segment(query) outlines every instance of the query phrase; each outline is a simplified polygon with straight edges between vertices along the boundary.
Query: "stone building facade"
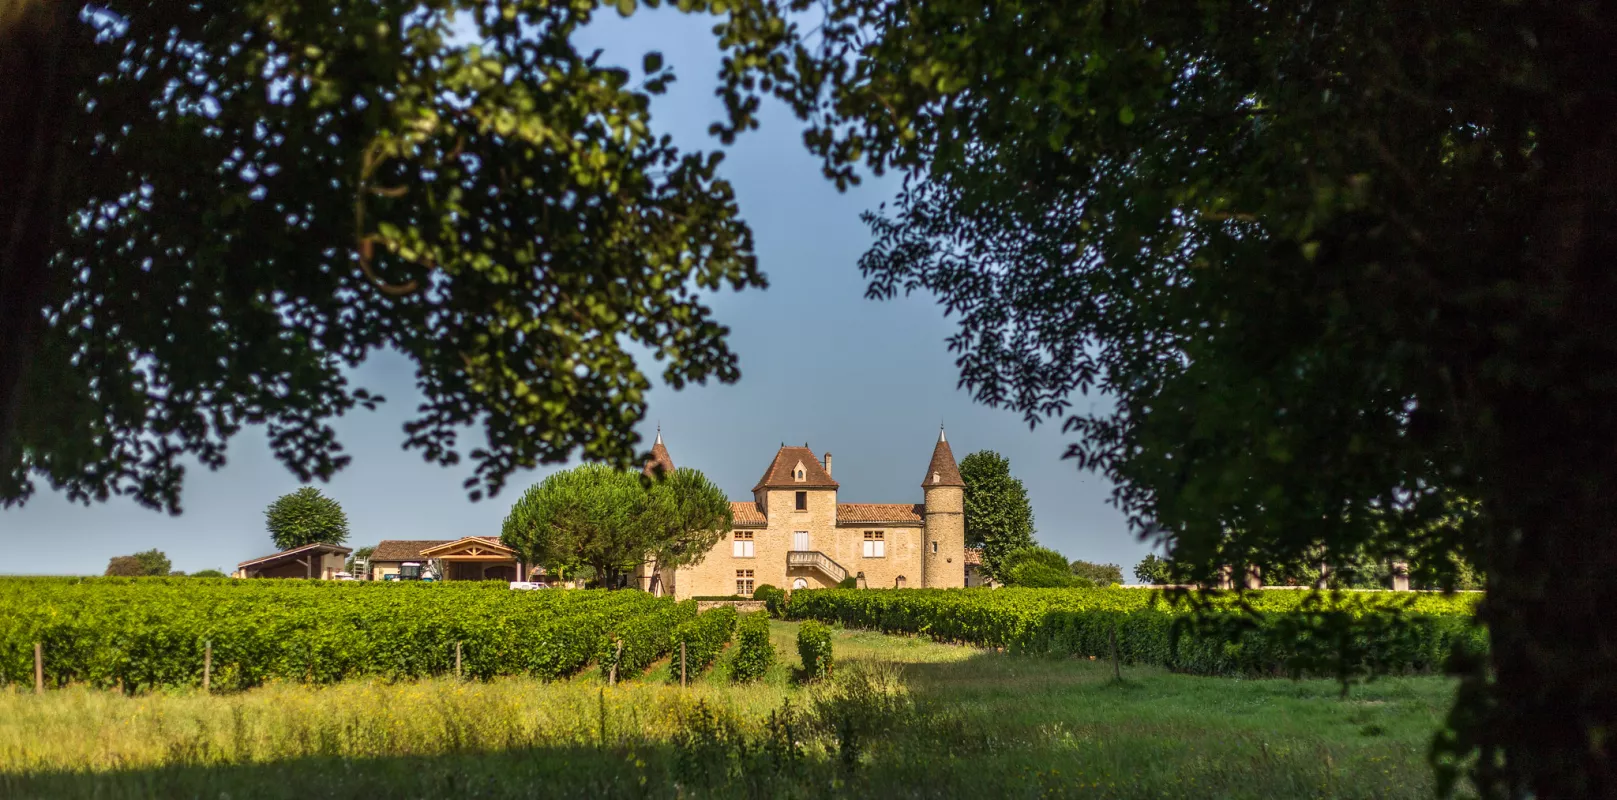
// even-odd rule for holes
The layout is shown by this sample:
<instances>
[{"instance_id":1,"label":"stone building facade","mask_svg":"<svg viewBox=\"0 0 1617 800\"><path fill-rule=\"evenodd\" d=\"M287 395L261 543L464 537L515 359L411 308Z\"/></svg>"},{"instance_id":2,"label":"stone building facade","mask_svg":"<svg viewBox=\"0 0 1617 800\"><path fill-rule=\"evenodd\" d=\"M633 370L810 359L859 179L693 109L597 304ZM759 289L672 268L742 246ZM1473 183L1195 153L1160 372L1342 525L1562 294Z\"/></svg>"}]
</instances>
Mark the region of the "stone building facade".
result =
<instances>
[{"instance_id":1,"label":"stone building facade","mask_svg":"<svg viewBox=\"0 0 1617 800\"><path fill-rule=\"evenodd\" d=\"M964 484L945 434L941 430L921 484L922 503L840 503L830 452L819 458L807 447L781 446L753 489L751 500L732 501L733 527L698 564L673 570L648 568L640 574L642 588L683 599L699 596L750 595L756 586L767 584L787 589L832 587L850 576L866 588L964 588L967 574L963 511ZM673 462L659 433L648 468L672 469Z\"/></svg>"}]
</instances>

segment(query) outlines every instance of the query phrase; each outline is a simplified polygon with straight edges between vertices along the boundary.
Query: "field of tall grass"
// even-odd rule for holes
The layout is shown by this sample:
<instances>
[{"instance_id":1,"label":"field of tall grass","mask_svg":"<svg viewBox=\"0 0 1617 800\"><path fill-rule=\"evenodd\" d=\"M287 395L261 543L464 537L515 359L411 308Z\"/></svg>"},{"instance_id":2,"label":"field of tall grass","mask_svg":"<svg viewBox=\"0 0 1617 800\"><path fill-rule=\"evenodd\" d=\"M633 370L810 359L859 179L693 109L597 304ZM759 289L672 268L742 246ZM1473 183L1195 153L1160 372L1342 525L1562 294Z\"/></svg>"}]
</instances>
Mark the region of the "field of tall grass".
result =
<instances>
[{"instance_id":1,"label":"field of tall grass","mask_svg":"<svg viewBox=\"0 0 1617 800\"><path fill-rule=\"evenodd\" d=\"M556 683L516 677L461 683L449 678L393 683L365 679L321 687L277 683L236 693L208 695L187 688L130 696L80 686L35 696L17 688L0 692L0 797L267 797L816 797L821 796L960 797L1423 797L1432 792L1424 751L1453 693L1451 682L1430 676L1387 679L1353 687L1344 699L1336 682L1192 677L1149 667L1126 668L1120 683L1104 661L1025 656L867 632L834 630L835 677L807 684L796 669L795 624L776 622L770 631L779 661L758 683L733 685L724 674L734 646L687 689L658 677L658 664L642 679L607 686L593 670Z\"/></svg>"}]
</instances>

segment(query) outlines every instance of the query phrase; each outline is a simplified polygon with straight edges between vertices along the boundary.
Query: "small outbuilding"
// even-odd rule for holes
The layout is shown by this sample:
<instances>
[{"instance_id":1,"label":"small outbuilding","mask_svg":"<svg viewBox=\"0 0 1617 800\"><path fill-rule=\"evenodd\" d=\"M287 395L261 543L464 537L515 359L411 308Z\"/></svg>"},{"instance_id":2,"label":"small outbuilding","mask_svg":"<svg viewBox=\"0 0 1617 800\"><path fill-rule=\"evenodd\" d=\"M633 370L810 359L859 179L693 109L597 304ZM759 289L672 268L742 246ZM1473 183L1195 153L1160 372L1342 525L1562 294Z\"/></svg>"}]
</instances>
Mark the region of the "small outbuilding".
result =
<instances>
[{"instance_id":1,"label":"small outbuilding","mask_svg":"<svg viewBox=\"0 0 1617 800\"><path fill-rule=\"evenodd\" d=\"M352 552L350 548L328 543L314 543L240 563L232 576L238 578L304 578L333 579L344 570L346 560Z\"/></svg>"}]
</instances>

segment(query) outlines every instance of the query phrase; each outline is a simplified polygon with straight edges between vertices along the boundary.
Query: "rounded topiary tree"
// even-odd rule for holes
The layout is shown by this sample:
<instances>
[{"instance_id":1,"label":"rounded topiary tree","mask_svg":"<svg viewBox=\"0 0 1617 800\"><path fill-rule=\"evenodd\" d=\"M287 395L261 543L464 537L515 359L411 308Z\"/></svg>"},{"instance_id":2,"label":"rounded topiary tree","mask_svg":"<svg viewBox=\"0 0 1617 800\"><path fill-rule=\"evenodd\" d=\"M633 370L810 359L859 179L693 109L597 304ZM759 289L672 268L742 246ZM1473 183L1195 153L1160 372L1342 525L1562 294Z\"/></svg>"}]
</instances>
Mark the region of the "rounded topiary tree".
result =
<instances>
[{"instance_id":1,"label":"rounded topiary tree","mask_svg":"<svg viewBox=\"0 0 1617 800\"><path fill-rule=\"evenodd\" d=\"M341 545L349 536L348 522L340 504L311 486L305 486L275 500L265 511L266 527L276 547L282 551L319 542Z\"/></svg>"}]
</instances>

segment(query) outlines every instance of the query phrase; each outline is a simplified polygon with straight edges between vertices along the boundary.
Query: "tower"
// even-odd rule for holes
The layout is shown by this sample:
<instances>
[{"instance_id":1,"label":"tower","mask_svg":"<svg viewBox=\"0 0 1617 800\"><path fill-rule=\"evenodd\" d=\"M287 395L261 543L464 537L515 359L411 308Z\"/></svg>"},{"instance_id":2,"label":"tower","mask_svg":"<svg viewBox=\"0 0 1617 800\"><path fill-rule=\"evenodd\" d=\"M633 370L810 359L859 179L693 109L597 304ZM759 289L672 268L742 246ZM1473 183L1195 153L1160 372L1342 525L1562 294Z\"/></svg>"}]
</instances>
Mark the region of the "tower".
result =
<instances>
[{"instance_id":1,"label":"tower","mask_svg":"<svg viewBox=\"0 0 1617 800\"><path fill-rule=\"evenodd\" d=\"M965 541L963 507L965 485L942 426L922 486L924 493L924 515L922 565L922 587L927 588L962 588L965 580Z\"/></svg>"}]
</instances>

